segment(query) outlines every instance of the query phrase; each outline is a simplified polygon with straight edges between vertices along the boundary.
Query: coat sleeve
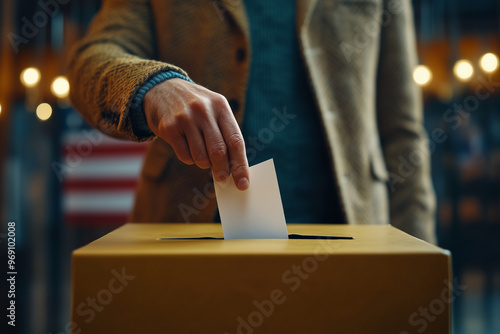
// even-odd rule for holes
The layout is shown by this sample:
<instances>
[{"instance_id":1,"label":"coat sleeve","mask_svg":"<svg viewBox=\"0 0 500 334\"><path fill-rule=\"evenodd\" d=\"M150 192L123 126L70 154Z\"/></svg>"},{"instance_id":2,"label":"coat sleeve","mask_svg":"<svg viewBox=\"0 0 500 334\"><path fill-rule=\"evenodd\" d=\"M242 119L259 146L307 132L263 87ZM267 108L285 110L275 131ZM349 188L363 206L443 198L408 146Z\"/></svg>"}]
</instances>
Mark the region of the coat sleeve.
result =
<instances>
[{"instance_id":1,"label":"coat sleeve","mask_svg":"<svg viewBox=\"0 0 500 334\"><path fill-rule=\"evenodd\" d=\"M386 0L384 6L385 20L382 24L379 63L377 78L377 119L384 155L390 178L389 184L390 210L390 217L392 225L408 233L427 241L435 243L435 198L430 175L430 163L429 142L423 126L423 117L421 95L420 91L412 79L412 72L417 62L416 46L411 4L410 0Z\"/></svg>"},{"instance_id":2,"label":"coat sleeve","mask_svg":"<svg viewBox=\"0 0 500 334\"><path fill-rule=\"evenodd\" d=\"M71 87L71 101L86 121L94 127L113 137L141 141L152 139L154 136L151 132L147 135L137 133L134 129L132 119L131 109L136 93L150 79L156 77L162 73L177 73L183 77L188 78L186 73L176 66L162 62L152 60L155 56L156 51L155 44L156 40L152 19L152 14L149 1L145 0L104 0L101 9L93 21L86 36L73 47L68 64L68 75Z\"/></svg>"}]
</instances>

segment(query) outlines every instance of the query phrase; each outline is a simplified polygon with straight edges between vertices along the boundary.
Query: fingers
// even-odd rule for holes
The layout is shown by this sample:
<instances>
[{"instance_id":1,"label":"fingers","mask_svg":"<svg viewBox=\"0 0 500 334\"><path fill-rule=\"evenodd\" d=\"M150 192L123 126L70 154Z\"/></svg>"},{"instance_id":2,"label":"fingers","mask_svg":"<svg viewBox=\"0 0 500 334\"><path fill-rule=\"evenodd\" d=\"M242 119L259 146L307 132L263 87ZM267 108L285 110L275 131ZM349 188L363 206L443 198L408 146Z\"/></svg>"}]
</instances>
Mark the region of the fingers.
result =
<instances>
[{"instance_id":1,"label":"fingers","mask_svg":"<svg viewBox=\"0 0 500 334\"><path fill-rule=\"evenodd\" d=\"M144 109L148 123L152 131L171 145L180 161L189 164L195 164L202 169L211 168L215 181L224 181L231 173L238 189L243 190L247 189L249 185L249 170L243 137L225 97L198 85L182 80L170 79L156 86L145 95Z\"/></svg>"},{"instance_id":2,"label":"fingers","mask_svg":"<svg viewBox=\"0 0 500 334\"><path fill-rule=\"evenodd\" d=\"M239 190L246 190L249 186L249 170L245 147L244 140L238 125L233 115L224 112L219 119L219 126L228 150L231 171L235 184Z\"/></svg>"},{"instance_id":3,"label":"fingers","mask_svg":"<svg viewBox=\"0 0 500 334\"><path fill-rule=\"evenodd\" d=\"M179 160L188 165L190 165L194 164L194 161L191 155L190 150L185 137L181 135L178 135L175 139L171 140L170 139L170 144L174 150L175 153L179 159Z\"/></svg>"},{"instance_id":4,"label":"fingers","mask_svg":"<svg viewBox=\"0 0 500 334\"><path fill-rule=\"evenodd\" d=\"M206 147L205 141L199 129L193 126L188 131L184 132L188 143L189 149L191 156L195 163L199 168L206 169L211 167L210 159L209 159Z\"/></svg>"},{"instance_id":5,"label":"fingers","mask_svg":"<svg viewBox=\"0 0 500 334\"><path fill-rule=\"evenodd\" d=\"M213 176L216 181L224 181L229 177L230 173L228 155L228 151L225 142L219 129L216 122L212 121L205 127L203 132L208 153L212 168L212 172Z\"/></svg>"}]
</instances>

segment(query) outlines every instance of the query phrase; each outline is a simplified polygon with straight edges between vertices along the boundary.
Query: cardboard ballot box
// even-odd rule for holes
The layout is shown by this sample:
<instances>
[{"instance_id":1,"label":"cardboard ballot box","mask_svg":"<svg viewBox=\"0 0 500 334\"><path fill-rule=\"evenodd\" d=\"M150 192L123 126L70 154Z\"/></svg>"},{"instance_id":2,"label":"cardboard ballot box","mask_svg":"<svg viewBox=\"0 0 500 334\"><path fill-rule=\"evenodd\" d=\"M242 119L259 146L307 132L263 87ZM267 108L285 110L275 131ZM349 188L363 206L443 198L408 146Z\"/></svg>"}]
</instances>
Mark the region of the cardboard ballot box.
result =
<instances>
[{"instance_id":1,"label":"cardboard ballot box","mask_svg":"<svg viewBox=\"0 0 500 334\"><path fill-rule=\"evenodd\" d=\"M449 333L450 301L454 299L451 287L449 252L412 237L390 226L308 225L288 225L288 232L311 235L353 237L353 239L256 239L219 240L199 237L223 237L220 224L127 224L88 245L73 252L72 321L66 330L76 333L348 333L442 333Z\"/></svg>"}]
</instances>

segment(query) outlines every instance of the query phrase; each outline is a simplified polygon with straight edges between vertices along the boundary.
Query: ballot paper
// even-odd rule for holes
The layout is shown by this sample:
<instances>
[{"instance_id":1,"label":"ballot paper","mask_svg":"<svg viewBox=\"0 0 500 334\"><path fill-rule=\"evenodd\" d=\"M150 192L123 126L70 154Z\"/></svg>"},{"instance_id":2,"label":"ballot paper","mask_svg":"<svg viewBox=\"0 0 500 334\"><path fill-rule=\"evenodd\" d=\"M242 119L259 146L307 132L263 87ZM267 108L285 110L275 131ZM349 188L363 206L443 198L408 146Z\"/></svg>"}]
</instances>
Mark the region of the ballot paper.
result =
<instances>
[{"instance_id":1,"label":"ballot paper","mask_svg":"<svg viewBox=\"0 0 500 334\"><path fill-rule=\"evenodd\" d=\"M248 189L243 191L237 189L232 176L223 182L215 182L215 189L218 207L225 239L288 239L286 223L274 165L273 160L271 159L250 167L250 185Z\"/></svg>"}]
</instances>

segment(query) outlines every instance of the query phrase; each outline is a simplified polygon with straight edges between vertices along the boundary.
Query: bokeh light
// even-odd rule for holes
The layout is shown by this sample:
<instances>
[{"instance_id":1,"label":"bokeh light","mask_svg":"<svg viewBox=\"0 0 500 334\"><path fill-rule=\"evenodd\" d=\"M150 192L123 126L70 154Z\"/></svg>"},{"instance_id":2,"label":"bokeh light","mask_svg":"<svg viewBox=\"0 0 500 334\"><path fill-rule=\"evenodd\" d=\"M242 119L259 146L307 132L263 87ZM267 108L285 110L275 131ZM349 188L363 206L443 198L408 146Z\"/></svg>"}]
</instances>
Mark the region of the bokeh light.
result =
<instances>
[{"instance_id":1,"label":"bokeh light","mask_svg":"<svg viewBox=\"0 0 500 334\"><path fill-rule=\"evenodd\" d=\"M432 79L432 74L430 70L427 66L423 65L419 65L414 69L413 74L413 78L416 83L420 86L424 86L428 84Z\"/></svg>"},{"instance_id":2,"label":"bokeh light","mask_svg":"<svg viewBox=\"0 0 500 334\"><path fill-rule=\"evenodd\" d=\"M62 76L59 76L54 79L51 86L51 90L54 95L59 98L63 98L67 97L69 93L70 87L69 83L66 77Z\"/></svg>"},{"instance_id":3,"label":"bokeh light","mask_svg":"<svg viewBox=\"0 0 500 334\"><path fill-rule=\"evenodd\" d=\"M480 61L480 65L482 69L486 72L490 73L493 72L498 69L499 62L498 58L495 54L491 53L486 53L481 57Z\"/></svg>"},{"instance_id":4,"label":"bokeh light","mask_svg":"<svg viewBox=\"0 0 500 334\"><path fill-rule=\"evenodd\" d=\"M47 103L41 103L36 109L36 114L39 119L43 121L44 121L50 118L52 114L52 107Z\"/></svg>"},{"instance_id":5,"label":"bokeh light","mask_svg":"<svg viewBox=\"0 0 500 334\"><path fill-rule=\"evenodd\" d=\"M459 80L464 81L468 81L472 76L474 72L474 70L472 64L467 60L460 60L455 63L455 65L453 71L455 75Z\"/></svg>"},{"instance_id":6,"label":"bokeh light","mask_svg":"<svg viewBox=\"0 0 500 334\"><path fill-rule=\"evenodd\" d=\"M36 85L37 85L40 80L41 76L40 72L37 68L31 67L22 71L21 76L21 82L24 86L28 87L32 87Z\"/></svg>"}]
</instances>

